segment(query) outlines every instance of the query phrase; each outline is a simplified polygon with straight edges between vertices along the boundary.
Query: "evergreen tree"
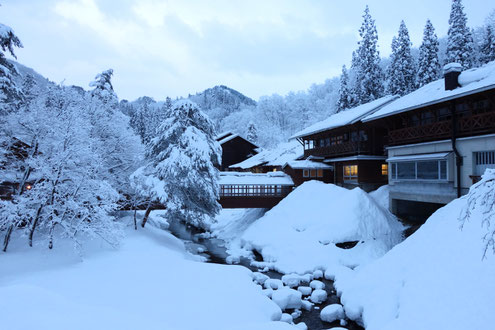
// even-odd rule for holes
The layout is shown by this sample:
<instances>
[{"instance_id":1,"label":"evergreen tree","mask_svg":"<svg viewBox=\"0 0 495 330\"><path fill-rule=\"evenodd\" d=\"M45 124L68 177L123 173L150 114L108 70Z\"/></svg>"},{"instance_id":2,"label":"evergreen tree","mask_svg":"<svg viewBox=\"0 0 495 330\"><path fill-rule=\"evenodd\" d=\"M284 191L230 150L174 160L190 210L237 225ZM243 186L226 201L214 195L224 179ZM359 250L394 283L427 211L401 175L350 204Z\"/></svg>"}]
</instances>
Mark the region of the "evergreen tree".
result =
<instances>
[{"instance_id":1,"label":"evergreen tree","mask_svg":"<svg viewBox=\"0 0 495 330\"><path fill-rule=\"evenodd\" d=\"M17 75L17 69L12 63L8 61L5 55L5 52L10 53L13 57L17 59L14 50L15 47L22 48L22 44L18 37L15 35L13 30L9 27L0 23L0 102L0 115L4 115L8 112L19 107L19 102L22 98L22 92L16 85L13 79L13 75Z\"/></svg>"},{"instance_id":2,"label":"evergreen tree","mask_svg":"<svg viewBox=\"0 0 495 330\"><path fill-rule=\"evenodd\" d=\"M391 62L387 70L388 86L388 93L395 95L404 95L409 93L415 89L415 65L414 60L411 54L411 44L408 31L404 21L401 22L397 38L393 38L392 45L392 49Z\"/></svg>"},{"instance_id":3,"label":"evergreen tree","mask_svg":"<svg viewBox=\"0 0 495 330\"><path fill-rule=\"evenodd\" d=\"M353 57L352 69L354 70L354 93L356 97L357 104L363 104L374 100L382 96L384 91L383 82L383 73L380 66L380 58L377 44L378 40L376 25L370 14L368 6L366 6L363 18L363 22L359 32L361 39L358 43L358 48Z\"/></svg>"},{"instance_id":4,"label":"evergreen tree","mask_svg":"<svg viewBox=\"0 0 495 330\"><path fill-rule=\"evenodd\" d=\"M495 34L493 26L490 23L485 26L483 38L482 42L480 46L480 60L482 64L488 63L489 62L495 60Z\"/></svg>"},{"instance_id":5,"label":"evergreen tree","mask_svg":"<svg viewBox=\"0 0 495 330\"><path fill-rule=\"evenodd\" d=\"M220 209L218 202L219 197L218 174L218 169L221 159L221 147L215 139L214 126L207 116L201 111L196 104L188 100L183 100L176 103L158 130L156 135L147 146L146 154L148 161L147 165L137 170L133 175L136 181L141 181L145 187L143 194L151 195L149 199L158 199L166 205L166 216L170 219L178 220L199 227L207 228L209 224Z\"/></svg>"},{"instance_id":6,"label":"evergreen tree","mask_svg":"<svg viewBox=\"0 0 495 330\"><path fill-rule=\"evenodd\" d=\"M455 62L462 65L463 69L468 69L472 67L474 62L473 53L474 51L472 34L467 26L467 18L461 0L453 0L449 21L448 40L446 55L447 63L444 64Z\"/></svg>"},{"instance_id":7,"label":"evergreen tree","mask_svg":"<svg viewBox=\"0 0 495 330\"><path fill-rule=\"evenodd\" d=\"M254 122L251 121L248 126L247 135L247 140L253 143L257 143L258 137L258 135L256 127L254 123Z\"/></svg>"},{"instance_id":8,"label":"evergreen tree","mask_svg":"<svg viewBox=\"0 0 495 330\"><path fill-rule=\"evenodd\" d=\"M440 76L440 64L438 55L439 47L439 43L433 26L430 20L428 19L424 30L423 39L422 43L419 49L419 58L417 80L417 86L421 87L433 81L438 79Z\"/></svg>"},{"instance_id":9,"label":"evergreen tree","mask_svg":"<svg viewBox=\"0 0 495 330\"><path fill-rule=\"evenodd\" d=\"M336 106L337 110L336 113L352 107L354 102L351 89L349 85L349 76L345 64L342 68L342 73L340 77L340 85L338 94L338 98Z\"/></svg>"}]
</instances>

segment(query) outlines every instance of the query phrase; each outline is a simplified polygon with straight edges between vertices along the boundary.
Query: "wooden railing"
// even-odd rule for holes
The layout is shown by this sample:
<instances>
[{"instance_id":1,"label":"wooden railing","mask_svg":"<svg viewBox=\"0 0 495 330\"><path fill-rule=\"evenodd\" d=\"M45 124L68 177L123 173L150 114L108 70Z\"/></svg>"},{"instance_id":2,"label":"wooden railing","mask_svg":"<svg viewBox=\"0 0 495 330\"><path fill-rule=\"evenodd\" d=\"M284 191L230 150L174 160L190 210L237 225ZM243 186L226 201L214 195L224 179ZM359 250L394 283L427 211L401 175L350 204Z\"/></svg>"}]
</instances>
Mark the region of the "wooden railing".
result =
<instances>
[{"instance_id":1,"label":"wooden railing","mask_svg":"<svg viewBox=\"0 0 495 330\"><path fill-rule=\"evenodd\" d=\"M356 154L361 153L366 153L371 151L370 145L367 141L363 141L359 142L350 141L346 142L329 146L322 147L318 147L311 149L307 149L303 152L306 157L311 155L316 156L340 156Z\"/></svg>"},{"instance_id":2,"label":"wooden railing","mask_svg":"<svg viewBox=\"0 0 495 330\"><path fill-rule=\"evenodd\" d=\"M389 131L388 141L389 145L395 145L419 142L423 142L450 138L452 135L452 123L451 119L431 124L405 128ZM480 134L491 133L495 132L495 111L472 115L467 115L458 119L457 128L457 136L462 137Z\"/></svg>"},{"instance_id":3,"label":"wooden railing","mask_svg":"<svg viewBox=\"0 0 495 330\"><path fill-rule=\"evenodd\" d=\"M267 185L245 184L238 185L220 185L220 197L284 197L286 196L293 190L294 186L280 185Z\"/></svg>"}]
</instances>

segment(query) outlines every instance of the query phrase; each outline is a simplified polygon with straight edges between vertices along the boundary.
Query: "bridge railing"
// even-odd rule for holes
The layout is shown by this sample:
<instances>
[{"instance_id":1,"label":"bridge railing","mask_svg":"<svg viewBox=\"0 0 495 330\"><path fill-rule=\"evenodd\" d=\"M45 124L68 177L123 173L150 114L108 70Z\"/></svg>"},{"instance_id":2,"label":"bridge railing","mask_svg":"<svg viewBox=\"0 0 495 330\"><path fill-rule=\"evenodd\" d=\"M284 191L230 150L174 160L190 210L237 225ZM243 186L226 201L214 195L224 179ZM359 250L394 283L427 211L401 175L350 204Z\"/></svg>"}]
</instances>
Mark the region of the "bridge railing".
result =
<instances>
[{"instance_id":1,"label":"bridge railing","mask_svg":"<svg viewBox=\"0 0 495 330\"><path fill-rule=\"evenodd\" d=\"M240 184L238 185L220 185L220 197L285 197L293 190L294 186L282 185L269 185L247 184Z\"/></svg>"}]
</instances>

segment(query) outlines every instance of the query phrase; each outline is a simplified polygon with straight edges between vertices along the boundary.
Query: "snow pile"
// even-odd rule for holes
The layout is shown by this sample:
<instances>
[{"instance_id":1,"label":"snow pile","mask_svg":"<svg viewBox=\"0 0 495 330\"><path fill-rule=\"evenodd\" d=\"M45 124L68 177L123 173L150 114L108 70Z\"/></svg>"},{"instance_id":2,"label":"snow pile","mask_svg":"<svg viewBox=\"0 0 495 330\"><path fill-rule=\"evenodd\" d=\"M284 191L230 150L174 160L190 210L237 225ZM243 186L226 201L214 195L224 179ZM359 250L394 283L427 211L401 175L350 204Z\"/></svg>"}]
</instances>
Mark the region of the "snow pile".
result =
<instances>
[{"instance_id":1,"label":"snow pile","mask_svg":"<svg viewBox=\"0 0 495 330\"><path fill-rule=\"evenodd\" d=\"M495 224L495 170L487 170L481 182L471 187L469 195L453 201L433 214L422 227L406 240L394 248L382 258L349 274L342 276L337 275L336 288L340 292L347 316L352 319L361 319L367 330L452 329L490 329L495 323L495 314L493 310L493 299L495 295L495 259L490 242Z\"/></svg>"},{"instance_id":2,"label":"snow pile","mask_svg":"<svg viewBox=\"0 0 495 330\"><path fill-rule=\"evenodd\" d=\"M342 305L338 304L332 304L330 305L329 305L324 308L323 309L320 314L320 318L324 321L331 323L337 320L345 318L345 314Z\"/></svg>"},{"instance_id":3,"label":"snow pile","mask_svg":"<svg viewBox=\"0 0 495 330\"><path fill-rule=\"evenodd\" d=\"M3 329L48 329L52 330L67 329L224 329L291 329L291 325L284 322L274 322L270 320L280 320L282 313L279 307L264 295L256 284L252 282L251 273L248 269L240 266L226 266L197 262L195 257L186 252L183 242L162 230L149 227L130 232L119 250L105 249L99 246L84 245L92 251L87 252L83 260L60 242L50 251L36 247L32 248L12 244L10 252L0 255L0 317Z\"/></svg>"},{"instance_id":4,"label":"snow pile","mask_svg":"<svg viewBox=\"0 0 495 330\"><path fill-rule=\"evenodd\" d=\"M376 190L369 193L369 194L375 201L378 205L382 206L385 210L389 210L389 195L390 189L388 185L383 185L385 186L382 186Z\"/></svg>"},{"instance_id":5,"label":"snow pile","mask_svg":"<svg viewBox=\"0 0 495 330\"><path fill-rule=\"evenodd\" d=\"M261 253L267 266L284 273L296 272L302 274L319 269L324 270L341 265L352 267L368 262L381 256L401 240L402 227L393 216L383 209L366 193L358 188L351 190L315 181L309 181L298 187L276 206L248 228L242 236L245 250L255 249ZM347 250L339 248L334 243L360 241L355 247Z\"/></svg>"}]
</instances>

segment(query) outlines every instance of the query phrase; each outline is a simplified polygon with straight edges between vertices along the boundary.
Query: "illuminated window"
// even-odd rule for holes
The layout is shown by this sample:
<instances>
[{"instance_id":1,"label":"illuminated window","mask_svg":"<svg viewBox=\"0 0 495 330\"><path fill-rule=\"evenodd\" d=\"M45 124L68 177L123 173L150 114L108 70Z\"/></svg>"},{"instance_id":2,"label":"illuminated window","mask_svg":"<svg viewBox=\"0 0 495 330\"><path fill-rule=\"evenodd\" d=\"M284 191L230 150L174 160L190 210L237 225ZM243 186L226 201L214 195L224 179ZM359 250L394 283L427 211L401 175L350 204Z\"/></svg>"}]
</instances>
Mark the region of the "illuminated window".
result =
<instances>
[{"instance_id":1,"label":"illuminated window","mask_svg":"<svg viewBox=\"0 0 495 330\"><path fill-rule=\"evenodd\" d=\"M319 177L319 178L323 177L323 169L317 169L317 177Z\"/></svg>"},{"instance_id":2,"label":"illuminated window","mask_svg":"<svg viewBox=\"0 0 495 330\"><path fill-rule=\"evenodd\" d=\"M316 169L311 169L310 172L310 176L312 177L316 177Z\"/></svg>"},{"instance_id":3,"label":"illuminated window","mask_svg":"<svg viewBox=\"0 0 495 330\"><path fill-rule=\"evenodd\" d=\"M343 174L344 182L357 182L358 176L358 166L356 165L345 165L343 169Z\"/></svg>"},{"instance_id":4,"label":"illuminated window","mask_svg":"<svg viewBox=\"0 0 495 330\"><path fill-rule=\"evenodd\" d=\"M310 171L306 169L304 170L303 171L303 177L309 177L310 175Z\"/></svg>"},{"instance_id":5,"label":"illuminated window","mask_svg":"<svg viewBox=\"0 0 495 330\"><path fill-rule=\"evenodd\" d=\"M273 172L277 172L277 169L275 168L274 167Z\"/></svg>"},{"instance_id":6,"label":"illuminated window","mask_svg":"<svg viewBox=\"0 0 495 330\"><path fill-rule=\"evenodd\" d=\"M388 176L388 164L382 164L381 167L381 171L383 176Z\"/></svg>"}]
</instances>

